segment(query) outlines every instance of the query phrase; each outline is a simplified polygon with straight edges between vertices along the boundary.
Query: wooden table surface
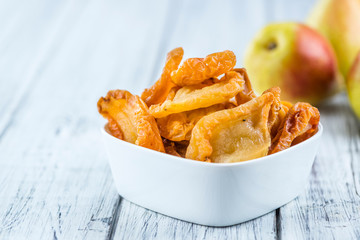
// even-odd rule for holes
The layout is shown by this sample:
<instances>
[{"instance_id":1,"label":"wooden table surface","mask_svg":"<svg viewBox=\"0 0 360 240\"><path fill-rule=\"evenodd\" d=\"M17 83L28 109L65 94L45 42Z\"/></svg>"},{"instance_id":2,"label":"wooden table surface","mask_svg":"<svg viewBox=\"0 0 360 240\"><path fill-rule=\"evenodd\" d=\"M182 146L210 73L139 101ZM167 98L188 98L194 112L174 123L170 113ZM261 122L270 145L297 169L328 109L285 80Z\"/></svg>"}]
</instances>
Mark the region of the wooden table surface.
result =
<instances>
[{"instance_id":1,"label":"wooden table surface","mask_svg":"<svg viewBox=\"0 0 360 240\"><path fill-rule=\"evenodd\" d=\"M0 239L310 239L360 239L360 125L349 107L345 93L341 94L319 108L324 129L323 139L307 185L298 198L284 206L259 218L235 226L220 228L202 226L174 219L142 208L129 202L118 195L113 182L99 130L105 120L97 113L96 104L99 97L106 94L107 90L119 88L138 93L157 79L160 73L167 51L178 46L184 46L186 56L203 56L208 53L227 49L234 50L238 58L238 66L241 66L245 48L256 32L267 23L273 21L301 21L306 17L315 0L297 1L276 0L220 1L122 1L20 0L4 1L0 3L0 203Z\"/></svg>"}]
</instances>

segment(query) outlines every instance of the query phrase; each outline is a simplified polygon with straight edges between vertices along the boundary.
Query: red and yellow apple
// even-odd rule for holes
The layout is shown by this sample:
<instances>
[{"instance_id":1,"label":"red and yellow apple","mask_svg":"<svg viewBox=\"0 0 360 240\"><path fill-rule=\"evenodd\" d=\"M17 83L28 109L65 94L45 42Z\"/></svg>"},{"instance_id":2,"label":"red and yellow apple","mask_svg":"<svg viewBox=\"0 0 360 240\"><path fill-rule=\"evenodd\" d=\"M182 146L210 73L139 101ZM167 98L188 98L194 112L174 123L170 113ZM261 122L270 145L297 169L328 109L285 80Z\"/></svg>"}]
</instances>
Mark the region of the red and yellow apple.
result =
<instances>
[{"instance_id":1,"label":"red and yellow apple","mask_svg":"<svg viewBox=\"0 0 360 240\"><path fill-rule=\"evenodd\" d=\"M352 107L355 113L358 117L360 120L360 52L359 52L349 72L348 76L346 80L346 85L348 93L349 100Z\"/></svg>"},{"instance_id":2,"label":"red and yellow apple","mask_svg":"<svg viewBox=\"0 0 360 240\"><path fill-rule=\"evenodd\" d=\"M248 48L245 57L244 63L251 79L256 92L260 93L269 88L275 86L279 86L282 90L282 99L292 102L304 101L315 104L332 95L338 91L341 80L334 51L328 41L318 32L303 24L295 23L276 23L267 26L259 32Z\"/></svg>"},{"instance_id":3,"label":"red and yellow apple","mask_svg":"<svg viewBox=\"0 0 360 240\"><path fill-rule=\"evenodd\" d=\"M326 37L333 47L336 54L340 70L344 77L346 77L351 66L355 58L357 53L360 49L360 0L319 0L312 11L307 22L312 27L318 31L324 36Z\"/></svg>"}]
</instances>

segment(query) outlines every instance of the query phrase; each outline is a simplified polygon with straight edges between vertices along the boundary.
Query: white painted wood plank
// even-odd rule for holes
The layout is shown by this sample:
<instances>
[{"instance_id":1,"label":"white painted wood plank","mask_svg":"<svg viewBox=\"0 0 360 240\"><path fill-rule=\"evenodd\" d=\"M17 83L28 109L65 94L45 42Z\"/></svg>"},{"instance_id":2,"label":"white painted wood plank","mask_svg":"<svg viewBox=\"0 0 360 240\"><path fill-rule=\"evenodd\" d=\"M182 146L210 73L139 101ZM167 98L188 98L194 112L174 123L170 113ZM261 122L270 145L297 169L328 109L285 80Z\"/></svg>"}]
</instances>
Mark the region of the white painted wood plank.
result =
<instances>
[{"instance_id":1,"label":"white painted wood plank","mask_svg":"<svg viewBox=\"0 0 360 240\"><path fill-rule=\"evenodd\" d=\"M0 21L0 93L1 97L0 106L0 112L2 112L2 116L0 120L0 137L8 125L11 117L24 96L31 86L36 81L36 77L46 64L53 51L62 40L65 34L72 24L80 14L82 5L73 3L68 1L23 1L13 1L10 5L10 11L0 15L4 22ZM5 20L2 16L6 16Z\"/></svg>"},{"instance_id":2,"label":"white painted wood plank","mask_svg":"<svg viewBox=\"0 0 360 240\"><path fill-rule=\"evenodd\" d=\"M329 103L320 107L321 121L324 126L324 132L319 152L315 161L310 179L309 184L303 194L294 201L280 209L280 216L281 236L285 239L360 239L360 197L359 193L360 175L360 122L356 120L350 109L345 95L341 95Z\"/></svg>"},{"instance_id":3,"label":"white painted wood plank","mask_svg":"<svg viewBox=\"0 0 360 240\"><path fill-rule=\"evenodd\" d=\"M145 209L129 202L126 200L122 200L117 231L114 239L275 239L276 235L275 229L276 225L274 214L270 213L264 216L245 223L228 227L211 227L199 225L174 219Z\"/></svg>"},{"instance_id":4,"label":"white painted wood plank","mask_svg":"<svg viewBox=\"0 0 360 240\"><path fill-rule=\"evenodd\" d=\"M54 47L47 59L34 76L34 84L31 84L31 90L24 95L10 118L11 124L0 141L0 239L105 239L109 237L116 218L116 211L119 204L119 197L115 190L107 163L105 152L99 134L99 128L105 122L98 114L96 108L96 100L111 88L122 88L133 89L145 77L150 75L157 49L167 6L163 1L145 3L138 1L130 3L115 1L98 1L87 4L79 3L83 11L72 9L64 15L79 14L77 20L71 19L64 32L60 42L51 43ZM158 5L157 11L148 11L153 4Z\"/></svg>"}]
</instances>

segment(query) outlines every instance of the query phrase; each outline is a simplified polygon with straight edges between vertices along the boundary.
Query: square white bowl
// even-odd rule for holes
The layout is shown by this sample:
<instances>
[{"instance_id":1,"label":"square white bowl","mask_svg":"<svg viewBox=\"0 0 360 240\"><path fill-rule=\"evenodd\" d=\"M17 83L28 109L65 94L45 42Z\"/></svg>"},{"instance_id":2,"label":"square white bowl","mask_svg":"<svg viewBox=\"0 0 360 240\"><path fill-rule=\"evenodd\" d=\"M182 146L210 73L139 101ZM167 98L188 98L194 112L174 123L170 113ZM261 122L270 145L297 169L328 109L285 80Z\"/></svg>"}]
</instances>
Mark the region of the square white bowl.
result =
<instances>
[{"instance_id":1,"label":"square white bowl","mask_svg":"<svg viewBox=\"0 0 360 240\"><path fill-rule=\"evenodd\" d=\"M257 159L235 163L213 163L201 162L177 157L138 146L118 139L109 134L103 127L101 130L108 153L111 170L118 193L127 200L148 209L179 219L199 224L211 226L227 226L237 224L265 214L285 204L293 199L301 192L305 185L313 164L322 133L323 128L320 123L318 132L310 138L283 151Z\"/></svg>"}]
</instances>

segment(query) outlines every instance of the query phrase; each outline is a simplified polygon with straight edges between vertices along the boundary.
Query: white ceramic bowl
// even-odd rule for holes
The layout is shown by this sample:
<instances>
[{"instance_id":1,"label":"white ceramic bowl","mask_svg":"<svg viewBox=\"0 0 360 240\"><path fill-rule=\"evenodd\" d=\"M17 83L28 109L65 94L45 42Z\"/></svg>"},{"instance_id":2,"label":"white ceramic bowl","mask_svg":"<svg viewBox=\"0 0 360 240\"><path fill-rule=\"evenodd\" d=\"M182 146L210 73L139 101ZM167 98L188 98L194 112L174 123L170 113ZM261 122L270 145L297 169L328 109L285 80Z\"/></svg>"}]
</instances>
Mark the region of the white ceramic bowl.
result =
<instances>
[{"instance_id":1,"label":"white ceramic bowl","mask_svg":"<svg viewBox=\"0 0 360 240\"><path fill-rule=\"evenodd\" d=\"M112 136L102 128L103 136L108 152L112 174L119 194L127 200L151 210L179 219L204 225L215 226L226 226L240 223L260 216L280 207L293 199L301 192L307 181L317 150L322 132L322 126L320 123L318 132L311 138L290 148L272 155L239 163L207 163L177 157L147 149L118 139Z\"/></svg>"}]
</instances>

